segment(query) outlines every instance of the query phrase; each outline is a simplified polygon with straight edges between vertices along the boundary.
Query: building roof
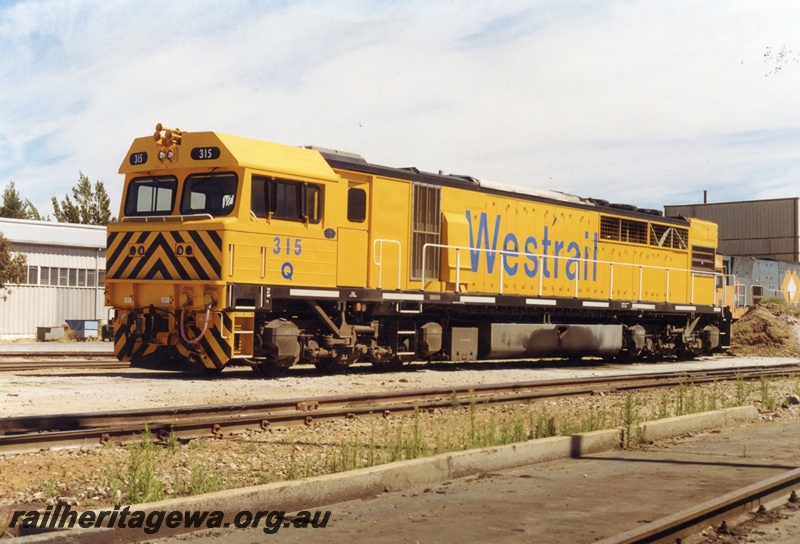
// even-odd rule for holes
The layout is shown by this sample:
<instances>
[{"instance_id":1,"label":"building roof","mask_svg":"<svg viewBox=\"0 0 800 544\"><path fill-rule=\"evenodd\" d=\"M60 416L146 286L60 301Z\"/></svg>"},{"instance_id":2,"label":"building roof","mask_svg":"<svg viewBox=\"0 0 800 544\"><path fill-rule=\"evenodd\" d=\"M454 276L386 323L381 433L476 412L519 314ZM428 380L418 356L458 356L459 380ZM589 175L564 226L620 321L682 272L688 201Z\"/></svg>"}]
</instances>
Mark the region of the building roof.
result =
<instances>
[{"instance_id":1,"label":"building roof","mask_svg":"<svg viewBox=\"0 0 800 544\"><path fill-rule=\"evenodd\" d=\"M0 218L0 233L13 243L26 243L44 245L75 247L84 247L106 249L106 227L102 226L15 219Z\"/></svg>"}]
</instances>

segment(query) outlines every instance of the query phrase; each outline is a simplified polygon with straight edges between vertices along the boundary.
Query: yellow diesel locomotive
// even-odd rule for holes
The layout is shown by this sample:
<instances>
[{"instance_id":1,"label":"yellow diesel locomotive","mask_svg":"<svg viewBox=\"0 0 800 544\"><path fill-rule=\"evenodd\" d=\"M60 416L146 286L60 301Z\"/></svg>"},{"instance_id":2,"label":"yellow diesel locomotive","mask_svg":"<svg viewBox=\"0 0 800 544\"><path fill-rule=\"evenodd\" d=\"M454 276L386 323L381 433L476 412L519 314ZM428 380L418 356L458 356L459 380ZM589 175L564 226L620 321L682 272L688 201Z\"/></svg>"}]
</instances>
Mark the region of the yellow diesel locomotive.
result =
<instances>
[{"instance_id":1,"label":"yellow diesel locomotive","mask_svg":"<svg viewBox=\"0 0 800 544\"><path fill-rule=\"evenodd\" d=\"M311 363L324 372L366 360L381 369L396 369L409 360L456 360L599 356L610 358L693 356L728 347L731 316L715 295L717 226L703 220L663 217L656 212L548 191L538 191L460 176L375 165L354 154L323 149L286 146L212 132L182 132L157 125L154 136L135 139L120 169L125 181L119 220L108 226L106 301L113 310L116 357L139 364L184 360L215 372L232 362L247 364L267 375L279 375L295 363Z\"/></svg>"}]
</instances>

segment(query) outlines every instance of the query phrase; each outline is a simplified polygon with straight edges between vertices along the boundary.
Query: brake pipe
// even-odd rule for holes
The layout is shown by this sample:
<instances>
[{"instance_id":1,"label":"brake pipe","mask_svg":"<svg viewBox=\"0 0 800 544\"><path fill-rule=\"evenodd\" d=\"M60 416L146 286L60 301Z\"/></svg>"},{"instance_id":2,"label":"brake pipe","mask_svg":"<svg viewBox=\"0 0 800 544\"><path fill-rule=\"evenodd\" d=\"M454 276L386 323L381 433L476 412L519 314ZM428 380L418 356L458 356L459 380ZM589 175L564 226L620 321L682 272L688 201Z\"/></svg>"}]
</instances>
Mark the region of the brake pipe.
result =
<instances>
[{"instance_id":1,"label":"brake pipe","mask_svg":"<svg viewBox=\"0 0 800 544\"><path fill-rule=\"evenodd\" d=\"M186 307L191 300L187 298L186 302L183 305L181 311L179 329L182 340L189 345L195 345L203 338L207 331L211 315L211 307L213 303L213 298L206 306L206 313L204 327L198 336L191 340L186 336L185 327L185 321Z\"/></svg>"}]
</instances>

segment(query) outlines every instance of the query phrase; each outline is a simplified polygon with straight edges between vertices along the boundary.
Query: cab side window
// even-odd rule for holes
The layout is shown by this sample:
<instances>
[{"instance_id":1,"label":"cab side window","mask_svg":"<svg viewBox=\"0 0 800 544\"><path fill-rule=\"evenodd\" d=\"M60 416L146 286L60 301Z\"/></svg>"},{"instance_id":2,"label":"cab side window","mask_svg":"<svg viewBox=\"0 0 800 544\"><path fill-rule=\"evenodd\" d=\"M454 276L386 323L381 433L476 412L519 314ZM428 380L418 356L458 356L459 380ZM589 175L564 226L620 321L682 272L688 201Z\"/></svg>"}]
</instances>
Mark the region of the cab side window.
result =
<instances>
[{"instance_id":1,"label":"cab side window","mask_svg":"<svg viewBox=\"0 0 800 544\"><path fill-rule=\"evenodd\" d=\"M348 221L361 223L365 221L366 217L366 212L367 196L365 190L355 187L351 187L348 191L348 200L347 215Z\"/></svg>"},{"instance_id":2,"label":"cab side window","mask_svg":"<svg viewBox=\"0 0 800 544\"><path fill-rule=\"evenodd\" d=\"M251 209L257 217L266 217L294 221L307 221L311 223L320 223L322 216L322 192L319 186L307 183L254 175L252 179L251 196Z\"/></svg>"}]
</instances>

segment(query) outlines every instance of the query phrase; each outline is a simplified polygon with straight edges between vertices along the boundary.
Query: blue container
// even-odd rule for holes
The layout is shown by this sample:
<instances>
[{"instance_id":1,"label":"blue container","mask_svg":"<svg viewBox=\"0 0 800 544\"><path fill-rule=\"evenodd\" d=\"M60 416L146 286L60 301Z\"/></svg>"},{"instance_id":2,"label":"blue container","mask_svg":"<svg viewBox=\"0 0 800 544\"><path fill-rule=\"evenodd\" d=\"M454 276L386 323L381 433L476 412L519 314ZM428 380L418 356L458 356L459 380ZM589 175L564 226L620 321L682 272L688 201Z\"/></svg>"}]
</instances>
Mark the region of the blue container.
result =
<instances>
[{"instance_id":1,"label":"blue container","mask_svg":"<svg viewBox=\"0 0 800 544\"><path fill-rule=\"evenodd\" d=\"M77 339L96 338L98 337L98 320L65 320L71 330L73 338Z\"/></svg>"}]
</instances>

